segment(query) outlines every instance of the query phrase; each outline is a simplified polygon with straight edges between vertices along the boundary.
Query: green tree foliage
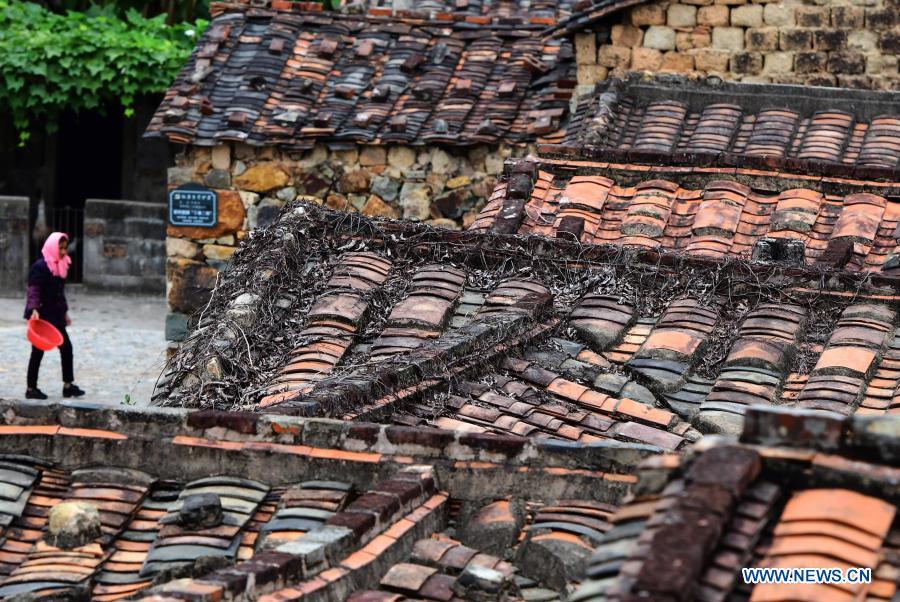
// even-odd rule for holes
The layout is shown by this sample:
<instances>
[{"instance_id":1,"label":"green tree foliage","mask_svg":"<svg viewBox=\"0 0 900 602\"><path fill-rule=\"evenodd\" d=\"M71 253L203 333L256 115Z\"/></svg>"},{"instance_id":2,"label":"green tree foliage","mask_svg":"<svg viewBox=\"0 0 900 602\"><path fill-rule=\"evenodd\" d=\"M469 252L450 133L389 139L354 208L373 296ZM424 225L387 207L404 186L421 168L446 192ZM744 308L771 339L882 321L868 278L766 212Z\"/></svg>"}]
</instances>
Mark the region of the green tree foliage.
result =
<instances>
[{"instance_id":1,"label":"green tree foliage","mask_svg":"<svg viewBox=\"0 0 900 602\"><path fill-rule=\"evenodd\" d=\"M22 141L27 140L29 130L43 125L52 132L61 113L68 110L98 109L118 100L127 116L132 115L135 96L162 92L169 86L189 56L200 34L207 24L206 20L168 25L166 12L149 19L133 8L120 17L109 11L69 12L60 15L36 3L11 0L0 0L0 109L10 115Z\"/></svg>"}]
</instances>

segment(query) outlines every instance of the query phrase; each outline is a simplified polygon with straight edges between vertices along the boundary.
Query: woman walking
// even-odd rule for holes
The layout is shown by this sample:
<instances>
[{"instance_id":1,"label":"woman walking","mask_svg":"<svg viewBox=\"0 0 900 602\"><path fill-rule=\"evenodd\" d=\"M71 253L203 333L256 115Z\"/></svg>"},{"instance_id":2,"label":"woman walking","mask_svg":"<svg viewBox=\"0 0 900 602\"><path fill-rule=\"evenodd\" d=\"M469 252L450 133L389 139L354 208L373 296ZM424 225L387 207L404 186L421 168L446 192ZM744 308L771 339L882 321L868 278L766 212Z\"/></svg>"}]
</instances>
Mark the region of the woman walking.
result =
<instances>
[{"instance_id":1,"label":"woman walking","mask_svg":"<svg viewBox=\"0 0 900 602\"><path fill-rule=\"evenodd\" d=\"M68 255L68 237L65 233L55 232L49 236L43 246L41 256L32 266L29 275L25 319L40 318L50 323L60 331L63 337L63 343L59 347L61 358L64 397L78 397L86 393L73 383L73 349L65 327L72 323L68 315L68 307L65 295L65 280L72 260ZM47 395L37 388L39 368L45 352L33 346L27 373L26 399L47 399Z\"/></svg>"}]
</instances>

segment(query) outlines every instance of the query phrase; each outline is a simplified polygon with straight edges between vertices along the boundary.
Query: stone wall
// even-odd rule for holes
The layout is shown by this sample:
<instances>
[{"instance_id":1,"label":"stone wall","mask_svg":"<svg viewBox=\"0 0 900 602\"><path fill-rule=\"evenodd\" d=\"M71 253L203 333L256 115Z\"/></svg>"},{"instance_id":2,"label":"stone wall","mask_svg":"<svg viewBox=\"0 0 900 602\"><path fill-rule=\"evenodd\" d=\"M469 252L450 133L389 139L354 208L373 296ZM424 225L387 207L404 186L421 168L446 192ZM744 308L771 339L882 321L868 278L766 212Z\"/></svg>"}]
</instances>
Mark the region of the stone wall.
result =
<instances>
[{"instance_id":1,"label":"stone wall","mask_svg":"<svg viewBox=\"0 0 900 602\"><path fill-rule=\"evenodd\" d=\"M165 241L166 205L159 203L145 203L132 201L87 199L85 203L84 223L84 283L93 288L127 292L162 292L165 288Z\"/></svg>"},{"instance_id":2,"label":"stone wall","mask_svg":"<svg viewBox=\"0 0 900 602\"><path fill-rule=\"evenodd\" d=\"M29 199L25 197L14 197L0 196L0 295L24 298L29 267Z\"/></svg>"},{"instance_id":3,"label":"stone wall","mask_svg":"<svg viewBox=\"0 0 900 602\"><path fill-rule=\"evenodd\" d=\"M248 231L271 224L285 204L300 198L341 210L360 212L368 216L409 219L458 230L472 222L491 193L507 156L524 154L529 149L480 146L462 150L449 150L437 147L363 146L335 152L322 145L303 153L290 153L271 147L254 147L238 143L218 146L214 148L191 147L176 158L176 166L169 169L169 188L189 183L199 183L216 191L219 199L219 224L214 228L168 228L166 243L166 271L167 293L170 310L166 329L168 341L181 341L186 334L188 317L206 304L220 270L226 267L237 247Z\"/></svg>"},{"instance_id":4,"label":"stone wall","mask_svg":"<svg viewBox=\"0 0 900 602\"><path fill-rule=\"evenodd\" d=\"M619 76L628 71L695 73L699 75L716 75L729 80L899 90L898 59L900 52L900 2L895 0L702 0L646 3L624 12L619 23L575 35L579 86L590 86L611 76Z\"/></svg>"}]
</instances>

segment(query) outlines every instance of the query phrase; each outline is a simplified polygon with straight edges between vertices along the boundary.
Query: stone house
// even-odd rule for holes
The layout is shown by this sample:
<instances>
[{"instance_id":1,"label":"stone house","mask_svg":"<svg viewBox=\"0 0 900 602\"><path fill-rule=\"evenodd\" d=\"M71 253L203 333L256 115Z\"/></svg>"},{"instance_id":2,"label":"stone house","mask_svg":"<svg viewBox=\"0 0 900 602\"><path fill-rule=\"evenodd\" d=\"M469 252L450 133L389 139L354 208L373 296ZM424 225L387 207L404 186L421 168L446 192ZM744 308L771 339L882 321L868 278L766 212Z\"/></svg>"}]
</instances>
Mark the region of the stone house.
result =
<instances>
[{"instance_id":1,"label":"stone house","mask_svg":"<svg viewBox=\"0 0 900 602\"><path fill-rule=\"evenodd\" d=\"M900 89L897 58L900 53L900 4L895 0L693 0L633 2L631 7L612 16L609 0L586 0L576 5L574 14L553 28L553 36L574 36L580 86L591 86L611 76L621 76L628 71L668 72L718 76L725 79L761 83L780 83L894 90Z\"/></svg>"},{"instance_id":2,"label":"stone house","mask_svg":"<svg viewBox=\"0 0 900 602\"><path fill-rule=\"evenodd\" d=\"M544 40L541 33L570 9L570 2L431 2L413 12L375 5L364 14L338 14L313 10L318 4L276 1L215 3L213 21L156 113L147 133L183 147L169 173L169 189L188 183L200 183L218 192L219 218L215 228L168 228L169 339L182 337L187 315L201 307L221 268L250 230L270 222L285 203L303 198L371 216L411 219L456 229L469 223L490 193L507 157L525 154L538 137L555 131L568 111L575 84L573 51L567 40Z\"/></svg>"}]
</instances>

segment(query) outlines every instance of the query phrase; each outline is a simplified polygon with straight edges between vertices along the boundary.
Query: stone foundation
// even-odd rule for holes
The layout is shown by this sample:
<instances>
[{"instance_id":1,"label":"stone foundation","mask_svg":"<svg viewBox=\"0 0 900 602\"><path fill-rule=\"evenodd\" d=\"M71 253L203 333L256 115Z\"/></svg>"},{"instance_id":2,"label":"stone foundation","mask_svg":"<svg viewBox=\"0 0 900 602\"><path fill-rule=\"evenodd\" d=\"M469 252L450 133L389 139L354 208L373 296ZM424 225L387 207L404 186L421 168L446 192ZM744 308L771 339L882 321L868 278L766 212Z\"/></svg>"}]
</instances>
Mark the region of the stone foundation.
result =
<instances>
[{"instance_id":1,"label":"stone foundation","mask_svg":"<svg viewBox=\"0 0 900 602\"><path fill-rule=\"evenodd\" d=\"M899 90L898 59L900 52L900 5L894 0L783 0L773 2L742 0L682 0L641 5L622 13L620 23L575 35L579 86L590 86L611 76L620 76L629 71L668 72L719 76L725 79L761 83L780 83Z\"/></svg>"},{"instance_id":2,"label":"stone foundation","mask_svg":"<svg viewBox=\"0 0 900 602\"><path fill-rule=\"evenodd\" d=\"M213 228L167 228L166 271L167 293L171 313L167 320L167 340L180 341L185 335L188 317L206 304L220 270L226 267L237 246L250 230L272 223L286 203L302 198L333 208L376 217L401 218L453 229L463 228L473 221L491 193L507 157L526 154L527 148L477 146L466 150L445 149L437 147L381 146L361 146L335 152L320 144L306 153L291 153L272 147L254 147L238 143L209 148L191 147L176 158L176 166L169 170L169 188L189 183L200 183L218 192L218 225Z\"/></svg>"}]
</instances>

